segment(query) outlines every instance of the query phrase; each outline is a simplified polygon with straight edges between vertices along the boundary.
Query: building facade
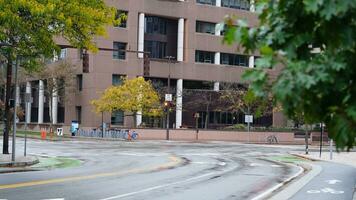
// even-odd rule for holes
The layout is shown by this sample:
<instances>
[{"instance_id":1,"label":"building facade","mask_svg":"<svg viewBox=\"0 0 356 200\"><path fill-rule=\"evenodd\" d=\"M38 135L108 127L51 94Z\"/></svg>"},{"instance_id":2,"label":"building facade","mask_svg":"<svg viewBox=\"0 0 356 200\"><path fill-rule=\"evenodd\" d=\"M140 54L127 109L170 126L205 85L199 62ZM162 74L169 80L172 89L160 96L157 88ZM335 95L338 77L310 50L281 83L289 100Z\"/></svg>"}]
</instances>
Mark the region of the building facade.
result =
<instances>
[{"instance_id":1,"label":"building facade","mask_svg":"<svg viewBox=\"0 0 356 200\"><path fill-rule=\"evenodd\" d=\"M132 126L133 120L129 117L125 117L123 112L95 114L89 101L99 98L102 92L110 86L120 84L121 77L133 78L144 75L144 54L138 52L150 52L150 67L148 79L162 81L163 84L167 84L167 78L170 74L172 87L175 94L175 108L171 118L171 127L191 126L192 120L191 113L200 110L190 110L184 104L183 89L195 87L207 82L211 83L210 89L218 92L220 83L227 82L241 82L241 76L246 69L253 68L256 55L245 55L242 51L238 51L236 46L229 46L222 43L224 31L217 31L215 26L222 21L226 15L234 15L239 18L244 19L252 26L257 25L258 21L257 17L254 13L253 1L241 0L106 0L107 4L117 8L119 12L127 14L127 20L117 27L107 27L108 37L102 38L96 38L96 43L99 48L117 49L126 51L100 51L96 53L89 53L89 68L83 73L81 52L75 49L63 49L59 57L70 61L78 66L77 77L77 86L75 94L67 94L66 102L57 97L45 97L43 90L44 85L43 81L32 81L19 89L32 94L33 100L26 110L28 123L49 123L49 111L48 98L52 98L52 110L54 123L70 125L72 120L78 120L82 127L99 127L103 119L105 123L120 126ZM212 112L209 120L219 123L232 124L237 122L231 113ZM142 124L143 117L138 114L137 119L138 124Z\"/></svg>"}]
</instances>

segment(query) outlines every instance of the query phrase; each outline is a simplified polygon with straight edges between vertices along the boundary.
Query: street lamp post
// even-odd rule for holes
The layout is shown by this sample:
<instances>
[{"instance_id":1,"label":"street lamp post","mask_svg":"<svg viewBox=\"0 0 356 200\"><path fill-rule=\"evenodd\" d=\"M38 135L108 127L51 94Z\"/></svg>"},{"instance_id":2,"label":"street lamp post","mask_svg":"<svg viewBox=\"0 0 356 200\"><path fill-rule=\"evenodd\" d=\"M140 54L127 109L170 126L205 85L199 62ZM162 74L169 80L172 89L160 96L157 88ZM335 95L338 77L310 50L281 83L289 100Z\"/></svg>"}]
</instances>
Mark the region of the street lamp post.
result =
<instances>
[{"instance_id":1,"label":"street lamp post","mask_svg":"<svg viewBox=\"0 0 356 200\"><path fill-rule=\"evenodd\" d=\"M14 98L14 105L13 122L13 127L12 144L12 162L15 162L15 158L16 142L16 133L17 125L16 127L17 119L17 88L17 77L19 61L17 57L16 59L15 70L15 81L14 79L15 84L14 89L15 89Z\"/></svg>"},{"instance_id":2,"label":"street lamp post","mask_svg":"<svg viewBox=\"0 0 356 200\"><path fill-rule=\"evenodd\" d=\"M172 59L174 59L174 57L172 56L166 56L166 59L168 59L169 70L168 77L168 82L167 93L170 97L171 96L170 85L170 81L171 71L170 67ZM169 106L167 110L166 123L166 140L169 140L169 132L170 116L170 103ZM171 102L171 99L170 100Z\"/></svg>"}]
</instances>

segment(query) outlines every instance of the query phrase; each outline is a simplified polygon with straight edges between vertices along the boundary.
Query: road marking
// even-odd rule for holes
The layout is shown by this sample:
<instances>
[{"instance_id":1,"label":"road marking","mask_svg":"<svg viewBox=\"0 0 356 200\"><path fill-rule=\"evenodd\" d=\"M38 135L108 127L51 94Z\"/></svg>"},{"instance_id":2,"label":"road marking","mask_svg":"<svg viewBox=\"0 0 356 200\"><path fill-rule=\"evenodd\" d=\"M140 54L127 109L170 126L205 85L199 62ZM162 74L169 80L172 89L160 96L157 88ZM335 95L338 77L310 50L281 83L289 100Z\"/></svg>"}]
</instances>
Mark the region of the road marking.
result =
<instances>
[{"instance_id":1,"label":"road marking","mask_svg":"<svg viewBox=\"0 0 356 200\"><path fill-rule=\"evenodd\" d=\"M248 166L255 167L259 167L264 165L257 163L256 163L252 163Z\"/></svg>"},{"instance_id":2,"label":"road marking","mask_svg":"<svg viewBox=\"0 0 356 200\"><path fill-rule=\"evenodd\" d=\"M216 174L216 172L209 172L211 173L204 174L200 176L190 178L185 180L172 183L165 184L161 185L159 185L152 187L137 191L124 194L119 195L106 198L100 200L108 200L117 199L134 195L141 193L142 193L146 192L163 188L170 186L184 183L188 183L196 180L199 179Z\"/></svg>"},{"instance_id":3,"label":"road marking","mask_svg":"<svg viewBox=\"0 0 356 200\"><path fill-rule=\"evenodd\" d=\"M192 182L205 177L210 176L217 174L222 174L231 171L235 170L237 167L238 166L233 166L235 167L232 167L223 171L224 172L212 172L198 176L190 178L184 180L171 183L164 184L155 186L137 191L128 193L105 198L99 200L109 200L118 199L126 197L135 195L137 194L151 191L175 185ZM229 161L233 162L232 160Z\"/></svg>"},{"instance_id":4,"label":"road marking","mask_svg":"<svg viewBox=\"0 0 356 200\"><path fill-rule=\"evenodd\" d=\"M9 189L16 188L33 186L50 184L68 182L85 180L99 178L114 176L119 176L126 175L132 173L140 173L164 169L168 169L172 167L176 166L182 162L180 158L173 156L168 157L171 161L165 164L159 165L154 167L146 168L138 168L120 172L116 172L102 173L91 175L82 176L78 176L63 178L52 179L36 181L27 182L11 184L4 185L0 185L0 190L5 189Z\"/></svg>"},{"instance_id":5,"label":"road marking","mask_svg":"<svg viewBox=\"0 0 356 200\"><path fill-rule=\"evenodd\" d=\"M307 193L312 194L317 194L323 192L323 193L338 194L343 194L344 192L345 191L341 191L335 190L331 188L324 188L320 190L308 190Z\"/></svg>"},{"instance_id":6,"label":"road marking","mask_svg":"<svg viewBox=\"0 0 356 200\"><path fill-rule=\"evenodd\" d=\"M333 185L337 183L341 183L343 181L337 180L329 180L325 181L329 184L332 184Z\"/></svg>"}]
</instances>

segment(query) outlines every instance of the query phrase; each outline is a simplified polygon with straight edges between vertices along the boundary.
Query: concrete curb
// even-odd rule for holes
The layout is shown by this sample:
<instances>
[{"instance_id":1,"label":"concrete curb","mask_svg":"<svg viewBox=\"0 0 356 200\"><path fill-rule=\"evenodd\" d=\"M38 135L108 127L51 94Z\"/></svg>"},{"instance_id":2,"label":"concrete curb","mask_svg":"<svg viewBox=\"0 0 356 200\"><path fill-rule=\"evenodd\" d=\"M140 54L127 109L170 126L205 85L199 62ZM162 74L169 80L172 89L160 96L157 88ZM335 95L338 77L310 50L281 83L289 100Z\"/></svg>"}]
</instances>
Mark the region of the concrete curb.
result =
<instances>
[{"instance_id":1,"label":"concrete curb","mask_svg":"<svg viewBox=\"0 0 356 200\"><path fill-rule=\"evenodd\" d=\"M269 200L282 200L289 199L301 189L323 170L320 168L322 167L308 163L300 163L304 168L308 168L310 169L309 172L299 179L295 181L285 185L287 187L286 188L269 198Z\"/></svg>"},{"instance_id":2,"label":"concrete curb","mask_svg":"<svg viewBox=\"0 0 356 200\"><path fill-rule=\"evenodd\" d=\"M2 162L0 163L0 167L22 167L29 166L39 163L39 159L36 157L34 160L21 162Z\"/></svg>"},{"instance_id":3,"label":"concrete curb","mask_svg":"<svg viewBox=\"0 0 356 200\"><path fill-rule=\"evenodd\" d=\"M324 160L313 158L311 158L305 155L294 153L290 153L290 155L296 156L307 160L314 161L322 161Z\"/></svg>"},{"instance_id":4,"label":"concrete curb","mask_svg":"<svg viewBox=\"0 0 356 200\"><path fill-rule=\"evenodd\" d=\"M299 169L299 171L293 175L286 179L282 182L270 188L261 194L253 198L252 200L259 200L264 199L272 195L272 193L278 190L292 181L297 178L305 172L305 168L301 167L301 166L288 163L286 163L274 160L264 159L267 160L268 160L272 162L279 163L283 165L287 165L300 168ZM283 199L287 199L289 198L285 198ZM278 199L273 199L276 200ZM268 199L270 199L269 197Z\"/></svg>"}]
</instances>

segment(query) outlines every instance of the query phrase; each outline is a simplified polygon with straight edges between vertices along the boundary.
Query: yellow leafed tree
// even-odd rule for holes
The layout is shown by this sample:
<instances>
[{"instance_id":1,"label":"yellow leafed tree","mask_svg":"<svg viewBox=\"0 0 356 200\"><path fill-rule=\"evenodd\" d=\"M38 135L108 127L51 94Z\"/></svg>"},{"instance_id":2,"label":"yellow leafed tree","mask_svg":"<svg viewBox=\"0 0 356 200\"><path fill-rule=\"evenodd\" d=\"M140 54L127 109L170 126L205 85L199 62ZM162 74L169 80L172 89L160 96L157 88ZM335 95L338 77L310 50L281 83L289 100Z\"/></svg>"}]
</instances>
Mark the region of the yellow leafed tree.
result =
<instances>
[{"instance_id":1,"label":"yellow leafed tree","mask_svg":"<svg viewBox=\"0 0 356 200\"><path fill-rule=\"evenodd\" d=\"M106 89L100 98L96 100L91 101L91 103L94 107L97 113L106 112L112 112L120 110L128 113L132 113L133 118L136 126L136 114L141 111L144 115L155 116L160 116L162 113L159 96L153 87L150 81L145 81L143 77L139 77L134 79L124 79L123 84L119 86L112 86Z\"/></svg>"}]
</instances>

